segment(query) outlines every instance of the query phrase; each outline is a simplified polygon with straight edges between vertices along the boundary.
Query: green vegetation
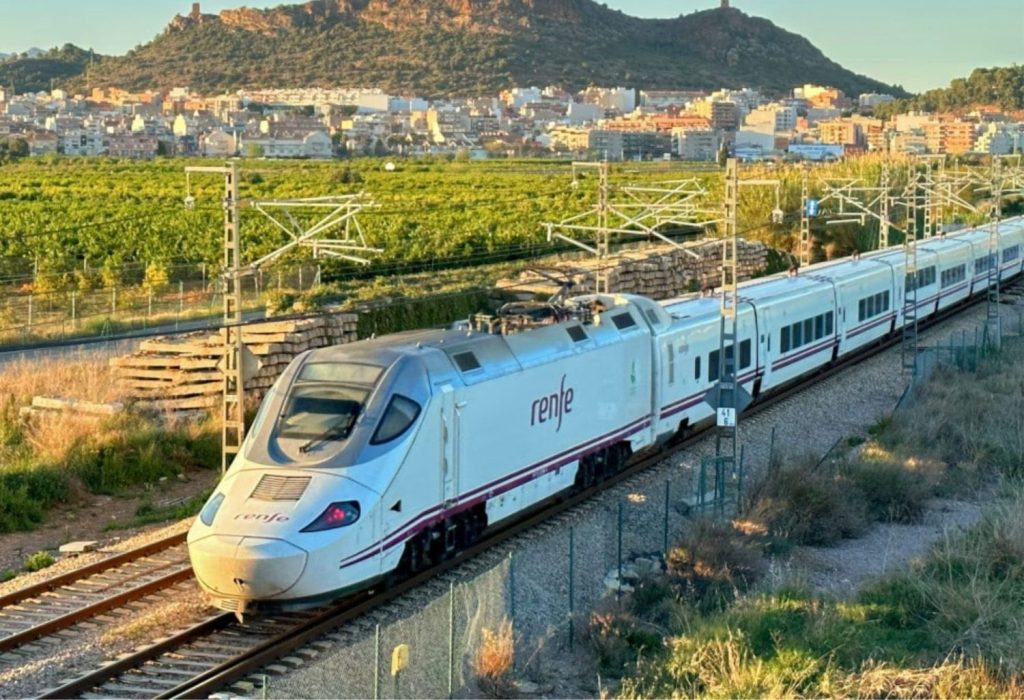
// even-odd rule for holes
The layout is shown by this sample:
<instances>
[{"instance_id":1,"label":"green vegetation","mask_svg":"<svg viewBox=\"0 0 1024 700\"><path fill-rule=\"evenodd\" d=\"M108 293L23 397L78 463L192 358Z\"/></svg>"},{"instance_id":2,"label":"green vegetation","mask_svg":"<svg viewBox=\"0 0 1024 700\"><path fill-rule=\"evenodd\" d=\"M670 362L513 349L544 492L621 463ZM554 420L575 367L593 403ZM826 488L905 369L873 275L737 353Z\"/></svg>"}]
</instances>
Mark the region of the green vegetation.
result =
<instances>
[{"instance_id":1,"label":"green vegetation","mask_svg":"<svg viewBox=\"0 0 1024 700\"><path fill-rule=\"evenodd\" d=\"M220 464L219 430L211 422L166 424L160 417L138 415L131 412L98 421L70 416L21 416L16 407L26 404L44 386L51 392L80 395L88 388L70 384L86 385L94 379L95 367L68 367L61 371L44 365L33 370L6 370L0 393L0 533L31 529L40 524L49 510L60 504L73 503L77 492L117 495L129 494L156 485L161 477L170 478L194 468L213 468Z\"/></svg>"},{"instance_id":2,"label":"green vegetation","mask_svg":"<svg viewBox=\"0 0 1024 700\"><path fill-rule=\"evenodd\" d=\"M38 551L27 558L23 569L28 572L36 572L52 566L56 561L47 551Z\"/></svg>"},{"instance_id":3,"label":"green vegetation","mask_svg":"<svg viewBox=\"0 0 1024 700\"><path fill-rule=\"evenodd\" d=\"M82 75L86 71L91 59L95 58L94 53L66 43L63 47L52 49L34 58L15 54L0 62L0 85L7 87L13 85L17 93L30 93L50 90L54 83L61 84Z\"/></svg>"},{"instance_id":4,"label":"green vegetation","mask_svg":"<svg viewBox=\"0 0 1024 700\"><path fill-rule=\"evenodd\" d=\"M698 522L668 556L668 574L642 582L629 598L591 616L590 641L604 673L623 676L620 697L886 697L909 698L1020 697L1024 670L1024 494L1020 480L1024 462L1020 421L1024 419L1024 347L1010 347L983 363L977 374L939 376L928 383L913 407L872 428L872 439L858 445L858 454L833 464L795 464L756 488L750 505L734 523ZM780 549L777 542L826 544L863 528L869 520L911 522L920 517L927 497L996 480L1006 483L1005 496L973 529L941 539L924 558L841 599L823 598L792 580L758 580L768 567L760 559L761 550Z\"/></svg>"},{"instance_id":5,"label":"green vegetation","mask_svg":"<svg viewBox=\"0 0 1024 700\"><path fill-rule=\"evenodd\" d=\"M1009 111L1024 109L1024 66L1013 65L1008 67L980 68L974 70L968 78L958 78L952 81L949 87L931 90L913 98L886 105L876 111L877 116L888 116L912 109L927 111L966 111L981 106L993 106Z\"/></svg>"},{"instance_id":6,"label":"green vegetation","mask_svg":"<svg viewBox=\"0 0 1024 700\"><path fill-rule=\"evenodd\" d=\"M459 3L448 0L421 0L412 14L407 4L393 0L377 0L369 8L345 10L327 16L319 5L287 5L268 10L242 10L218 17L179 18L153 41L122 56L104 59L91 71L90 84L139 89L187 85L205 92L231 91L243 87L265 86L268 74L280 85L377 86L395 94L480 95L519 85L560 85L577 90L592 84L684 89L755 86L782 93L806 82L834 85L850 93L904 91L853 73L832 62L804 38L736 10L713 10L667 20L640 20L591 1L530 4L524 10L514 3Z\"/></svg>"},{"instance_id":7,"label":"green vegetation","mask_svg":"<svg viewBox=\"0 0 1024 700\"><path fill-rule=\"evenodd\" d=\"M110 531L132 528L174 520L180 520L197 515L213 491L208 490L203 493L177 505L160 506L154 505L148 500L138 507L133 518L128 521L112 521L105 526L103 530Z\"/></svg>"}]
</instances>

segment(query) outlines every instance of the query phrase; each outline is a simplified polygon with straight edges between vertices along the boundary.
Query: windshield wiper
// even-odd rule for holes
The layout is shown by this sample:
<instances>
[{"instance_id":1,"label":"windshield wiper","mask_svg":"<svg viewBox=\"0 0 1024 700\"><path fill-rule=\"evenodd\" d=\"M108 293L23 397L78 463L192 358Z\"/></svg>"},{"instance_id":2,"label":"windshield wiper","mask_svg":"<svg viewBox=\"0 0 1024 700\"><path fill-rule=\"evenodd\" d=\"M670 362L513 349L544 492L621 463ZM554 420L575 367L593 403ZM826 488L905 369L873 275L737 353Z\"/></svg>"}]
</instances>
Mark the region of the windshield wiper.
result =
<instances>
[{"instance_id":1,"label":"windshield wiper","mask_svg":"<svg viewBox=\"0 0 1024 700\"><path fill-rule=\"evenodd\" d=\"M300 453L308 453L314 445L327 440L339 438L343 439L348 437L351 427L356 419L354 415L336 423L330 427L321 434L313 438L299 448Z\"/></svg>"}]
</instances>

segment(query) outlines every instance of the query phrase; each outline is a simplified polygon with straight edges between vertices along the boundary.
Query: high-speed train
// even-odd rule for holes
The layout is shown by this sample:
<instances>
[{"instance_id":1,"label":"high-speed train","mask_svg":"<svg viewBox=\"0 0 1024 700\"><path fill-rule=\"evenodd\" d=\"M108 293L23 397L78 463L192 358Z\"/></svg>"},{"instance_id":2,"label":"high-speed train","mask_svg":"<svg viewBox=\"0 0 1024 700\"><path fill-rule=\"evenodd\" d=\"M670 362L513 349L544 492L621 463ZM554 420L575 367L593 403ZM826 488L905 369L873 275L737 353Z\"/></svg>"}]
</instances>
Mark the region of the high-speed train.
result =
<instances>
[{"instance_id":1,"label":"high-speed train","mask_svg":"<svg viewBox=\"0 0 1024 700\"><path fill-rule=\"evenodd\" d=\"M251 608L303 606L370 586L392 574L418 571L477 540L483 531L570 488L588 486L619 469L631 455L713 419L714 409L704 400L719 378L719 298L694 296L661 302L626 294L576 297L543 325L510 334L470 331L416 331L307 352L294 360L263 401L242 449L188 533L189 553L198 582L219 607L241 613ZM986 290L992 265L1003 280L1022 273L1024 217L1001 222L999 251L991 255L987 227L919 242L916 273L906 274L903 248L879 251L741 285L735 362L738 379L755 399L898 331L905 321L909 284L919 320Z\"/></svg>"}]
</instances>

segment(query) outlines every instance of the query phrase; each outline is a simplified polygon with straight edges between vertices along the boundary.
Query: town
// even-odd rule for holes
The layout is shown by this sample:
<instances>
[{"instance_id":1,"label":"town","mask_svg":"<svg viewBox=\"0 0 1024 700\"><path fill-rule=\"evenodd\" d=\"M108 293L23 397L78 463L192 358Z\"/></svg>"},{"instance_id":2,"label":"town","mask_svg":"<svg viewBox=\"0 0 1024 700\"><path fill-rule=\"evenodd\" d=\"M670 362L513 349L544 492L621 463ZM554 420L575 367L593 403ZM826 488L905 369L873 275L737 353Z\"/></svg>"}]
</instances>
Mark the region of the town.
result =
<instances>
[{"instance_id":1,"label":"town","mask_svg":"<svg viewBox=\"0 0 1024 700\"><path fill-rule=\"evenodd\" d=\"M519 87L491 96L433 101L419 97L395 96L374 88L244 89L232 94L205 96L184 88L136 93L114 88L94 88L89 95L69 95L62 89L23 95L0 87L0 137L14 156L62 155L149 159L159 156L301 158L321 159L367 155L446 155L470 158L540 156L626 160L674 159L711 162L726 152L742 160L834 160L857 153L906 154L1008 154L1020 152L1024 137L1024 115L989 108L964 115L914 112L877 117L876 110L895 101L889 94L863 94L854 98L828 86L802 85L786 96L773 98L753 89L723 89L710 93L592 86L574 95L558 87Z\"/></svg>"}]
</instances>

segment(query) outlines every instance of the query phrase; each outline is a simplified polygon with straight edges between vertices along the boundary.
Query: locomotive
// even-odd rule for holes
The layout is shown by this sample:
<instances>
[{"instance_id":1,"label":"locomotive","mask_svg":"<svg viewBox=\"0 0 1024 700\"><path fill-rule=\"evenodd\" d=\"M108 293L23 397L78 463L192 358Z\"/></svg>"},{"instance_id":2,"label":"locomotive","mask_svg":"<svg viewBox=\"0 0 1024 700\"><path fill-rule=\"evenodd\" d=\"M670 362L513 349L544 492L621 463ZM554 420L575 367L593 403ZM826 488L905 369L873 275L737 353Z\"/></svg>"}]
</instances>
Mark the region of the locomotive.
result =
<instances>
[{"instance_id":1,"label":"locomotive","mask_svg":"<svg viewBox=\"0 0 1024 700\"><path fill-rule=\"evenodd\" d=\"M219 607L241 614L249 609L303 607L375 585L391 576L417 572L469 546L485 532L555 496L592 485L619 470L633 453L679 436L715 418L706 398L719 380L720 298L692 295L659 303L634 294L573 297L538 324L526 324L517 332L466 330L413 331L304 353L292 362L264 399L239 454L193 524L188 536L189 553L199 585ZM730 347L738 381L754 400L900 331L912 305L917 320L987 291L991 274L1006 279L1021 274L1024 217L1001 222L998 251L990 251L988 229L972 229L919 242L916 269L908 274L902 247L878 251L740 285L735 345Z\"/></svg>"}]
</instances>

